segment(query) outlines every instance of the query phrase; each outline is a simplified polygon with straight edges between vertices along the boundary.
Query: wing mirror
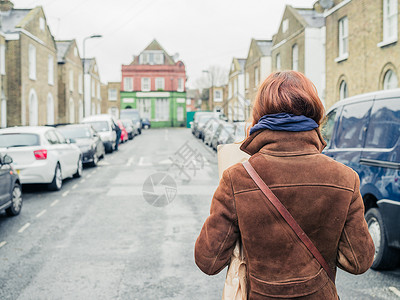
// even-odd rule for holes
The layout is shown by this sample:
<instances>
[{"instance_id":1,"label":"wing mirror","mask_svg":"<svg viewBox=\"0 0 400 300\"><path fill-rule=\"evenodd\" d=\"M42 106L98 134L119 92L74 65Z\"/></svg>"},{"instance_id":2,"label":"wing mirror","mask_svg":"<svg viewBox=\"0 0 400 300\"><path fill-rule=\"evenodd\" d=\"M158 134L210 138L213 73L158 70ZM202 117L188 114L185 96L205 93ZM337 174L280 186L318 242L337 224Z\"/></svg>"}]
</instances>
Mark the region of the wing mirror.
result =
<instances>
[{"instance_id":1,"label":"wing mirror","mask_svg":"<svg viewBox=\"0 0 400 300\"><path fill-rule=\"evenodd\" d=\"M3 156L2 160L2 164L9 164L13 163L13 161L12 157L6 154L6 155Z\"/></svg>"}]
</instances>

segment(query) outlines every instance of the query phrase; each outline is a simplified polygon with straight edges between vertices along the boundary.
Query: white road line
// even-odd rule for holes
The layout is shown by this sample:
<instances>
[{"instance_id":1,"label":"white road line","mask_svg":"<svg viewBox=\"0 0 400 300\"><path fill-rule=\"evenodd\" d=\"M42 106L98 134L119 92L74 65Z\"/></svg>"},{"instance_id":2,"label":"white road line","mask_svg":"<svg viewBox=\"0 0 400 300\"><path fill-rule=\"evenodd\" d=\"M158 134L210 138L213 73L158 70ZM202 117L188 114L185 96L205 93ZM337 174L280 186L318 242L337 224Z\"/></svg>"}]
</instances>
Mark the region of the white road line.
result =
<instances>
[{"instance_id":1,"label":"white road line","mask_svg":"<svg viewBox=\"0 0 400 300\"><path fill-rule=\"evenodd\" d=\"M83 179L82 178L81 183L84 183L86 180L87 179Z\"/></svg>"},{"instance_id":2,"label":"white road line","mask_svg":"<svg viewBox=\"0 0 400 300\"><path fill-rule=\"evenodd\" d=\"M129 158L126 164L127 167L131 166L131 165L133 162L133 158Z\"/></svg>"},{"instance_id":3,"label":"white road line","mask_svg":"<svg viewBox=\"0 0 400 300\"><path fill-rule=\"evenodd\" d=\"M88 173L87 178L90 178L92 175L93 174L89 174Z\"/></svg>"},{"instance_id":4,"label":"white road line","mask_svg":"<svg viewBox=\"0 0 400 300\"><path fill-rule=\"evenodd\" d=\"M76 189L78 186L78 184L75 184L72 188L72 189Z\"/></svg>"},{"instance_id":5,"label":"white road line","mask_svg":"<svg viewBox=\"0 0 400 300\"><path fill-rule=\"evenodd\" d=\"M42 216L42 215L46 213L47 210L45 209L43 210L35 216L38 218Z\"/></svg>"},{"instance_id":6,"label":"white road line","mask_svg":"<svg viewBox=\"0 0 400 300\"><path fill-rule=\"evenodd\" d=\"M59 201L58 199L54 200L50 205L52 207L56 205Z\"/></svg>"},{"instance_id":7,"label":"white road line","mask_svg":"<svg viewBox=\"0 0 400 300\"><path fill-rule=\"evenodd\" d=\"M400 297L400 291L395 287L391 286L390 288L389 286L389 290L395 294L396 296Z\"/></svg>"},{"instance_id":8,"label":"white road line","mask_svg":"<svg viewBox=\"0 0 400 300\"><path fill-rule=\"evenodd\" d=\"M6 241L2 241L1 243L0 241L0 248L1 248L7 244L7 242Z\"/></svg>"},{"instance_id":9,"label":"white road line","mask_svg":"<svg viewBox=\"0 0 400 300\"><path fill-rule=\"evenodd\" d=\"M92 174L95 174L97 172L97 168L96 170L92 171Z\"/></svg>"},{"instance_id":10,"label":"white road line","mask_svg":"<svg viewBox=\"0 0 400 300\"><path fill-rule=\"evenodd\" d=\"M65 191L62 195L62 197L66 197L69 193L69 190Z\"/></svg>"},{"instance_id":11,"label":"white road line","mask_svg":"<svg viewBox=\"0 0 400 300\"><path fill-rule=\"evenodd\" d=\"M27 223L18 230L18 233L21 233L25 231L31 224L29 222Z\"/></svg>"},{"instance_id":12,"label":"white road line","mask_svg":"<svg viewBox=\"0 0 400 300\"><path fill-rule=\"evenodd\" d=\"M140 166L142 166L144 161L144 157L140 157L138 164Z\"/></svg>"}]
</instances>

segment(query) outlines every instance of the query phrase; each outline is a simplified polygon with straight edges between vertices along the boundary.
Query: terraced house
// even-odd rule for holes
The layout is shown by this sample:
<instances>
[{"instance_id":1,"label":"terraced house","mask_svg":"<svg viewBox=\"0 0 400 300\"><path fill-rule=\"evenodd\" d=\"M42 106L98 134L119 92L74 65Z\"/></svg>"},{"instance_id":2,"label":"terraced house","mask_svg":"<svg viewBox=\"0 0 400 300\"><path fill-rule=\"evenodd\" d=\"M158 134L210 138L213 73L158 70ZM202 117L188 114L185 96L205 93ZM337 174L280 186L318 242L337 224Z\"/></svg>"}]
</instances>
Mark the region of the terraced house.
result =
<instances>
[{"instance_id":1,"label":"terraced house","mask_svg":"<svg viewBox=\"0 0 400 300\"><path fill-rule=\"evenodd\" d=\"M152 122L152 127L181 127L186 126L186 91L185 84L187 79L186 75L185 66L183 62L169 55L155 39L138 55L133 60L129 65L122 65L121 102L121 109L130 108L139 109L142 118L149 118Z\"/></svg>"},{"instance_id":2,"label":"terraced house","mask_svg":"<svg viewBox=\"0 0 400 300\"><path fill-rule=\"evenodd\" d=\"M246 100L245 95L245 69L246 59L238 58L233 57L229 73L228 90L228 95L226 103L226 107L224 111L230 121L244 121L248 119L250 115L250 103Z\"/></svg>"},{"instance_id":3,"label":"terraced house","mask_svg":"<svg viewBox=\"0 0 400 300\"><path fill-rule=\"evenodd\" d=\"M99 72L96 60L95 58L86 58L82 59L84 71L84 104L83 109L84 109L83 113L84 117L101 113L101 84Z\"/></svg>"},{"instance_id":4,"label":"terraced house","mask_svg":"<svg viewBox=\"0 0 400 300\"><path fill-rule=\"evenodd\" d=\"M80 122L83 117L83 71L82 64L77 45L75 40L70 40L66 41L56 41L58 55L57 53L58 71L58 123L71 123Z\"/></svg>"},{"instance_id":5,"label":"terraced house","mask_svg":"<svg viewBox=\"0 0 400 300\"><path fill-rule=\"evenodd\" d=\"M0 10L1 18L0 31L3 32L6 42L6 51L3 47L0 52L5 53L7 63L5 69L0 70L2 74L7 74L7 93L3 93L7 101L6 109L2 109L3 113L7 112L7 126L26 125L35 125L54 124L57 119L58 113L57 88L57 66L56 59L57 55L56 44L47 24L45 15L42 7L37 7L33 9L14 9L12 1L0 1Z\"/></svg>"}]
</instances>

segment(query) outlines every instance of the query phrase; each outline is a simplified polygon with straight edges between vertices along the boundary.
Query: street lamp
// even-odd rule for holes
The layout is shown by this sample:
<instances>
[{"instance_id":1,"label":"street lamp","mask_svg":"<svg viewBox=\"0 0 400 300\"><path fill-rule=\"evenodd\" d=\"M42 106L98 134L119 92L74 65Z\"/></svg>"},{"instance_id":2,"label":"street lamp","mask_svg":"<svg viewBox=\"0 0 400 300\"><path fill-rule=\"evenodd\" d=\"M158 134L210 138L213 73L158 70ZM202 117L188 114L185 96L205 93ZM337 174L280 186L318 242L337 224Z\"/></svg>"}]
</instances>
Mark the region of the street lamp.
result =
<instances>
[{"instance_id":1,"label":"street lamp","mask_svg":"<svg viewBox=\"0 0 400 300\"><path fill-rule=\"evenodd\" d=\"M83 38L83 52L82 63L83 79L82 77L83 83L82 82L83 88L83 97L84 101L83 106L83 115L86 116L86 104L85 86L85 73L86 75L85 68L85 48L86 40L91 39L97 38L101 38L103 36L101 35L94 35L96 34ZM90 112L90 108L89 106L89 110Z\"/></svg>"}]
</instances>

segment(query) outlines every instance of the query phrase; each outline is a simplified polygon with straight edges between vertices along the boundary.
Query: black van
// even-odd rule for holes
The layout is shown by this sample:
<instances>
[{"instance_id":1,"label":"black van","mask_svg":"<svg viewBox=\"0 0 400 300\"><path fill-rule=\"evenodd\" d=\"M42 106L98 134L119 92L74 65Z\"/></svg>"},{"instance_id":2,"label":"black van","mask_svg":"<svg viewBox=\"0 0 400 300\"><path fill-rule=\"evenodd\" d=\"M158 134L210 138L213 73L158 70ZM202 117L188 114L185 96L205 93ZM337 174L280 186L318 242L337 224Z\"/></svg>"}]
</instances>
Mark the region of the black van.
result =
<instances>
[{"instance_id":1,"label":"black van","mask_svg":"<svg viewBox=\"0 0 400 300\"><path fill-rule=\"evenodd\" d=\"M388 269L396 267L400 258L400 150L400 89L378 91L349 98L336 103L328 112L322 127L322 133L328 145L322 153L352 168L360 175L360 188L365 207L365 216L376 250L372 269Z\"/></svg>"}]
</instances>

